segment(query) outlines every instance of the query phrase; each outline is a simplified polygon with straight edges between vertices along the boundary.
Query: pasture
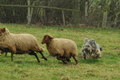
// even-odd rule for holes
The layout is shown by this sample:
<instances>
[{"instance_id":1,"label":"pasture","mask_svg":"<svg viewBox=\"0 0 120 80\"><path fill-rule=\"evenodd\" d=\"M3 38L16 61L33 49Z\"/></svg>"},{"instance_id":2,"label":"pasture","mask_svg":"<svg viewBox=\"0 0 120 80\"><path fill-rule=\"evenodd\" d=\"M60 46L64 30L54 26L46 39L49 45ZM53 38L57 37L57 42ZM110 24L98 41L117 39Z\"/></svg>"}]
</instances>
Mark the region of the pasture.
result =
<instances>
[{"instance_id":1,"label":"pasture","mask_svg":"<svg viewBox=\"0 0 120 80\"><path fill-rule=\"evenodd\" d=\"M28 33L34 35L37 39L41 47L45 49L45 52L43 53L45 56L49 55L49 54L45 46L45 44L41 44L41 41L44 35L48 34L58 38L67 38L72 40L76 42L78 50L79 58L78 65L73 65L76 63L75 62L72 57L71 60L73 61L67 64L63 64L60 60L56 60L54 57L50 57L49 56L48 61L41 59L41 56L38 52L37 54L41 62L39 64L37 61L35 57L30 55L25 54L21 55L14 55L13 62L11 61L10 54L11 56L10 52L5 58L4 54L0 54L0 79L3 80L120 80L120 29L111 29L91 28L76 28L60 27L52 26L54 27L46 26L45 26L42 28L38 26L34 25L13 24L12 24L0 24L0 28L4 28L4 27L9 29L11 33ZM80 56L81 52L81 46L82 48L84 38L93 38L96 42L102 46L103 50L102 52L103 54L102 58L97 59L95 60L91 59L83 60Z\"/></svg>"}]
</instances>

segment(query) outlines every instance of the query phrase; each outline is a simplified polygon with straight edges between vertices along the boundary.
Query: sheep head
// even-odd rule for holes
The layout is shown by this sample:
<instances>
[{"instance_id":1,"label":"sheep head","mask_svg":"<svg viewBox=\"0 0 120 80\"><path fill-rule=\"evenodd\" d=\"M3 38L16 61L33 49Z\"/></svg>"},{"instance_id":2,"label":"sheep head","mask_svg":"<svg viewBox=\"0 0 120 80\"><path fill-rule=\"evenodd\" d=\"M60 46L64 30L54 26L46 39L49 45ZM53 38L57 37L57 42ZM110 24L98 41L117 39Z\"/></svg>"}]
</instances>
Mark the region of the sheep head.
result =
<instances>
[{"instance_id":1,"label":"sheep head","mask_svg":"<svg viewBox=\"0 0 120 80\"><path fill-rule=\"evenodd\" d=\"M0 28L0 36L5 32L5 28Z\"/></svg>"},{"instance_id":2,"label":"sheep head","mask_svg":"<svg viewBox=\"0 0 120 80\"><path fill-rule=\"evenodd\" d=\"M44 35L44 36L41 43L44 44L44 43L49 44L51 40L52 38L53 40L53 37L49 35Z\"/></svg>"}]
</instances>

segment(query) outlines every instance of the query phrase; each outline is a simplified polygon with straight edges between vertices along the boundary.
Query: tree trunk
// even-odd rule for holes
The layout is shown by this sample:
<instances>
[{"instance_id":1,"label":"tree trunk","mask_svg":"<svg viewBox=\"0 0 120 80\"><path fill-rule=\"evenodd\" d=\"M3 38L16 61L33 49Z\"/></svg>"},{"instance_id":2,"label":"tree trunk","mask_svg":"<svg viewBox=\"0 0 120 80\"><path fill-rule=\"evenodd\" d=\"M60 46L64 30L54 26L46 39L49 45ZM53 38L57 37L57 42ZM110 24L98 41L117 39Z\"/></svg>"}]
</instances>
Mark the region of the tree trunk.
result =
<instances>
[{"instance_id":1,"label":"tree trunk","mask_svg":"<svg viewBox=\"0 0 120 80\"><path fill-rule=\"evenodd\" d=\"M102 28L106 28L107 26L107 20L109 8L109 6L111 2L110 0L106 0L104 4L103 16L102 27Z\"/></svg>"},{"instance_id":2,"label":"tree trunk","mask_svg":"<svg viewBox=\"0 0 120 80\"><path fill-rule=\"evenodd\" d=\"M30 7L28 7L28 11L27 20L28 20L27 25L30 25L31 23L32 16L33 12L33 6L32 8ZM30 6L30 2L31 3L30 0L27 0L28 6ZM32 4L34 7L35 3L35 0Z\"/></svg>"},{"instance_id":3,"label":"tree trunk","mask_svg":"<svg viewBox=\"0 0 120 80\"><path fill-rule=\"evenodd\" d=\"M104 13L103 11L103 19L102 24L102 28L106 28L107 24L107 13L108 15L107 9Z\"/></svg>"},{"instance_id":4,"label":"tree trunk","mask_svg":"<svg viewBox=\"0 0 120 80\"><path fill-rule=\"evenodd\" d=\"M63 21L63 25L64 27L66 23L65 22L64 10L62 10L62 17Z\"/></svg>"},{"instance_id":5,"label":"tree trunk","mask_svg":"<svg viewBox=\"0 0 120 80\"><path fill-rule=\"evenodd\" d=\"M31 9L32 8L28 7L28 11L27 20L28 20L27 25L30 25L31 21ZM27 0L28 6L30 6L30 0Z\"/></svg>"},{"instance_id":6,"label":"tree trunk","mask_svg":"<svg viewBox=\"0 0 120 80\"><path fill-rule=\"evenodd\" d=\"M73 12L72 16L73 20L73 24L78 24L79 22L79 12ZM74 10L78 10L79 9L78 6L78 0L73 0L73 8Z\"/></svg>"},{"instance_id":7,"label":"tree trunk","mask_svg":"<svg viewBox=\"0 0 120 80\"><path fill-rule=\"evenodd\" d=\"M114 27L118 27L118 26L120 23L120 15L119 17L120 13L120 12L115 15L116 16L114 20Z\"/></svg>"},{"instance_id":8,"label":"tree trunk","mask_svg":"<svg viewBox=\"0 0 120 80\"><path fill-rule=\"evenodd\" d=\"M85 19L87 23L88 18L87 20L88 14L88 2L86 0L85 5Z\"/></svg>"}]
</instances>

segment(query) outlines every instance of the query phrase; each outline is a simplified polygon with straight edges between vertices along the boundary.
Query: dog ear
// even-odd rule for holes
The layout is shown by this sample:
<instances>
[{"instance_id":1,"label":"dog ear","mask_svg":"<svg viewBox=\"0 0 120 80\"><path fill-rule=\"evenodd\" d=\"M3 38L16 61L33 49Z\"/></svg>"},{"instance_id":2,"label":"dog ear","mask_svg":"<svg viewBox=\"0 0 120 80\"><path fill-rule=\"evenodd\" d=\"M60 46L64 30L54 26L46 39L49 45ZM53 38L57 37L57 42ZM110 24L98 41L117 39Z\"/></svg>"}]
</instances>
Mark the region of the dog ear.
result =
<instances>
[{"instance_id":1,"label":"dog ear","mask_svg":"<svg viewBox=\"0 0 120 80\"><path fill-rule=\"evenodd\" d=\"M87 37L86 39L85 37L84 42L87 43L89 39Z\"/></svg>"},{"instance_id":2,"label":"dog ear","mask_svg":"<svg viewBox=\"0 0 120 80\"><path fill-rule=\"evenodd\" d=\"M97 45L94 39L91 39L90 42L91 46L94 48L94 51L97 47Z\"/></svg>"},{"instance_id":3,"label":"dog ear","mask_svg":"<svg viewBox=\"0 0 120 80\"><path fill-rule=\"evenodd\" d=\"M92 44L95 44L95 40L93 39L90 40Z\"/></svg>"}]
</instances>

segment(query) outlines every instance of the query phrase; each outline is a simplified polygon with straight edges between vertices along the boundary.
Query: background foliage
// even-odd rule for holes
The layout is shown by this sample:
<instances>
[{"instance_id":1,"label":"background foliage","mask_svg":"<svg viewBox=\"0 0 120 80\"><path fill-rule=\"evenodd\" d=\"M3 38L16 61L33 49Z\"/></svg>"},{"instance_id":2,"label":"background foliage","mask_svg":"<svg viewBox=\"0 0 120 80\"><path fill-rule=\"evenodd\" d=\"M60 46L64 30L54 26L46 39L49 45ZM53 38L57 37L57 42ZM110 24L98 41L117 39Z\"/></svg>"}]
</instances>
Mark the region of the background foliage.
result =
<instances>
[{"instance_id":1,"label":"background foliage","mask_svg":"<svg viewBox=\"0 0 120 80\"><path fill-rule=\"evenodd\" d=\"M104 27L102 28L108 27L112 27L112 28L116 27L120 27L120 0L16 0L0 0L0 4L15 5L28 5L28 1L30 1L30 5L39 6L45 6L52 7L65 8L69 9L78 10L79 12L70 11L66 11L64 12L65 16L65 20L67 27ZM46 8L34 8L31 17L32 17L31 22L32 24L45 25L57 25L62 26L63 24L62 16L62 12L63 11L54 9ZM7 7L1 6L0 9L0 22L5 23L27 23L28 10L27 7Z\"/></svg>"}]
</instances>

